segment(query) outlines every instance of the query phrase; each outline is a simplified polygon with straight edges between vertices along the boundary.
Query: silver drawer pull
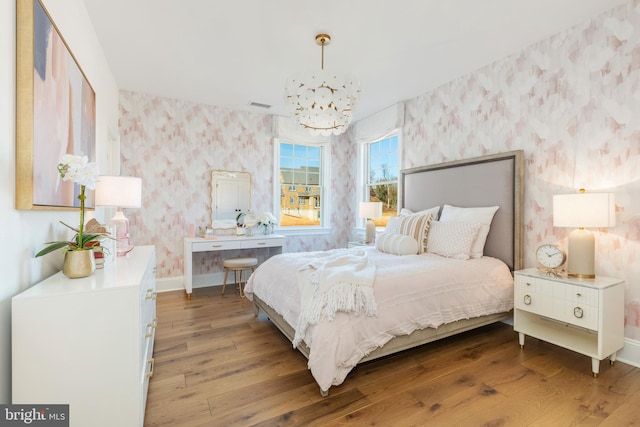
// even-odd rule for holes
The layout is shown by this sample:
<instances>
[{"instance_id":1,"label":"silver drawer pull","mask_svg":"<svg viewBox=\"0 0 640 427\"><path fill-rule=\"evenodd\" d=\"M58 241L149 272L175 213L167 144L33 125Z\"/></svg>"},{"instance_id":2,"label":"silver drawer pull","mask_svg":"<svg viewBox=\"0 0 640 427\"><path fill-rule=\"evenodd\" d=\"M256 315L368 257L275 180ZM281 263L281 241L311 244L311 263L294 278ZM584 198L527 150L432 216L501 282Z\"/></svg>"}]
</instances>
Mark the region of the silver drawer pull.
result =
<instances>
[{"instance_id":1,"label":"silver drawer pull","mask_svg":"<svg viewBox=\"0 0 640 427\"><path fill-rule=\"evenodd\" d=\"M531 296L529 295L525 295L523 299L524 300L524 304L526 305L530 305L531 303Z\"/></svg>"},{"instance_id":2,"label":"silver drawer pull","mask_svg":"<svg viewBox=\"0 0 640 427\"><path fill-rule=\"evenodd\" d=\"M575 307L574 310L574 316L577 318L583 318L584 312L583 314L583 309L579 307Z\"/></svg>"},{"instance_id":3,"label":"silver drawer pull","mask_svg":"<svg viewBox=\"0 0 640 427\"><path fill-rule=\"evenodd\" d=\"M219 248L223 246L224 245L219 244L215 244L211 246L214 248Z\"/></svg>"},{"instance_id":4,"label":"silver drawer pull","mask_svg":"<svg viewBox=\"0 0 640 427\"><path fill-rule=\"evenodd\" d=\"M257 242L258 245L265 245L268 243L264 242Z\"/></svg>"}]
</instances>

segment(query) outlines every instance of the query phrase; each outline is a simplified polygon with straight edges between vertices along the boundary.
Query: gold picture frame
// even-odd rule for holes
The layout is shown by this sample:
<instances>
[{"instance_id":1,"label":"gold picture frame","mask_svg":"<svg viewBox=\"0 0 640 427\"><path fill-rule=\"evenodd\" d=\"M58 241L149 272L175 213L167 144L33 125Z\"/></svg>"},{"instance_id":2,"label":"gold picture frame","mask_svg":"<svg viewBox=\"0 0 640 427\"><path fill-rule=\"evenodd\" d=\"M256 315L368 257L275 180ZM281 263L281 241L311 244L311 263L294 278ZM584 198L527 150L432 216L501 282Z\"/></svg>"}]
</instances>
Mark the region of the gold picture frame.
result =
<instances>
[{"instance_id":1,"label":"gold picture frame","mask_svg":"<svg viewBox=\"0 0 640 427\"><path fill-rule=\"evenodd\" d=\"M51 17L40 0L16 0L16 30L17 34L16 61L16 209L50 209L65 210L79 207L78 195L79 189L72 181L62 181L56 168L63 153L87 156L90 161L95 161L96 149L96 101L95 92ZM86 207L94 207L92 191L85 202Z\"/></svg>"}]
</instances>

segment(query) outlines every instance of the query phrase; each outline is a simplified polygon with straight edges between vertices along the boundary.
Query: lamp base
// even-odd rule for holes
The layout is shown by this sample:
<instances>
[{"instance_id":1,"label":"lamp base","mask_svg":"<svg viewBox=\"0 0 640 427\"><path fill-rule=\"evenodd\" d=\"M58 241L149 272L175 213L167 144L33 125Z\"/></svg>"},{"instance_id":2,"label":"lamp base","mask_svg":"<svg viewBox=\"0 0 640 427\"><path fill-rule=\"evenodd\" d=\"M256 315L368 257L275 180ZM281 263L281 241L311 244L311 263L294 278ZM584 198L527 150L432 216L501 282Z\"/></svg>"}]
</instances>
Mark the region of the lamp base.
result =
<instances>
[{"instance_id":1,"label":"lamp base","mask_svg":"<svg viewBox=\"0 0 640 427\"><path fill-rule=\"evenodd\" d=\"M110 221L111 225L115 226L116 230L116 252L117 256L123 256L130 252L134 247L133 243L129 237L129 222L121 210L118 210L115 215Z\"/></svg>"},{"instance_id":2,"label":"lamp base","mask_svg":"<svg viewBox=\"0 0 640 427\"><path fill-rule=\"evenodd\" d=\"M594 262L595 256L595 239L593 233L584 229L576 229L570 233L568 244L568 259L567 274L572 277L581 278L595 278Z\"/></svg>"},{"instance_id":3,"label":"lamp base","mask_svg":"<svg viewBox=\"0 0 640 427\"><path fill-rule=\"evenodd\" d=\"M373 243L375 242L376 232L376 227L375 222L371 219L367 219L365 227L365 243L368 244Z\"/></svg>"}]
</instances>

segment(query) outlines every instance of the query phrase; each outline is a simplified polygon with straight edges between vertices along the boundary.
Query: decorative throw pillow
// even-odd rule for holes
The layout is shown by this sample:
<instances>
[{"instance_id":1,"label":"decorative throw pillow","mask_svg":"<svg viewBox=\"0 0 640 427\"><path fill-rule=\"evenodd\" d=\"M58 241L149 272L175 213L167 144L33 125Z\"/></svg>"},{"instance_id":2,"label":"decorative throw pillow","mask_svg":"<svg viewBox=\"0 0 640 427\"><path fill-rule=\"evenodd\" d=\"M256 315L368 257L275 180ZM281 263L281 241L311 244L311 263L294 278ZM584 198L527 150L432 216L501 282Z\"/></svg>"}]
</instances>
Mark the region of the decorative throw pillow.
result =
<instances>
[{"instance_id":1,"label":"decorative throw pillow","mask_svg":"<svg viewBox=\"0 0 640 427\"><path fill-rule=\"evenodd\" d=\"M432 253L446 257L460 259L470 259L472 245L477 235L481 225L477 223L461 222L446 222L432 221L429 233L427 245L427 252Z\"/></svg>"},{"instance_id":2,"label":"decorative throw pillow","mask_svg":"<svg viewBox=\"0 0 640 427\"><path fill-rule=\"evenodd\" d=\"M400 216L404 215L421 214L431 214L433 220L437 220L440 209L440 206L437 206L417 212L414 212L408 209L404 208L402 208L400 212Z\"/></svg>"},{"instance_id":3,"label":"decorative throw pillow","mask_svg":"<svg viewBox=\"0 0 640 427\"><path fill-rule=\"evenodd\" d=\"M413 237L402 234L388 233L384 232L376 240L376 249L382 252L397 255L414 255L418 253L419 248L419 244Z\"/></svg>"},{"instance_id":4,"label":"decorative throw pillow","mask_svg":"<svg viewBox=\"0 0 640 427\"><path fill-rule=\"evenodd\" d=\"M445 204L439 222L473 222L481 225L480 229L471 249L471 258L479 258L483 256L484 248L493 218L500 206L482 207L471 207L467 208L457 207Z\"/></svg>"},{"instance_id":5,"label":"decorative throw pillow","mask_svg":"<svg viewBox=\"0 0 640 427\"><path fill-rule=\"evenodd\" d=\"M427 252L426 251L427 240L432 216L429 214L416 213L411 215L405 215L398 217L399 223L398 233L411 236L419 243L419 253Z\"/></svg>"}]
</instances>

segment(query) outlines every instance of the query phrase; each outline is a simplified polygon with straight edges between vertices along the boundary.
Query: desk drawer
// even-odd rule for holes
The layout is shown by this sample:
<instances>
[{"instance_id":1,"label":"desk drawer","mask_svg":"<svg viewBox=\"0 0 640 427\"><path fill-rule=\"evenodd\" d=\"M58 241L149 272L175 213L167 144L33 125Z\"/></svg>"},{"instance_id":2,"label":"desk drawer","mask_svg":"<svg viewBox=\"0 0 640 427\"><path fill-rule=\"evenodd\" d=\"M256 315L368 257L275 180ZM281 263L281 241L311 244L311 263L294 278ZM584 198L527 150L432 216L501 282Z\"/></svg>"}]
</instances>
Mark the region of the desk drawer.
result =
<instances>
[{"instance_id":1,"label":"desk drawer","mask_svg":"<svg viewBox=\"0 0 640 427\"><path fill-rule=\"evenodd\" d=\"M243 249L248 248L274 247L280 247L284 245L285 238L266 238L264 239L254 239L241 242Z\"/></svg>"},{"instance_id":2,"label":"desk drawer","mask_svg":"<svg viewBox=\"0 0 640 427\"><path fill-rule=\"evenodd\" d=\"M213 251L217 251L237 249L242 249L242 242L238 241L227 241L217 240L208 240L200 242L194 242L192 245L192 251L194 252Z\"/></svg>"}]
</instances>

